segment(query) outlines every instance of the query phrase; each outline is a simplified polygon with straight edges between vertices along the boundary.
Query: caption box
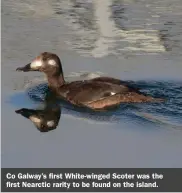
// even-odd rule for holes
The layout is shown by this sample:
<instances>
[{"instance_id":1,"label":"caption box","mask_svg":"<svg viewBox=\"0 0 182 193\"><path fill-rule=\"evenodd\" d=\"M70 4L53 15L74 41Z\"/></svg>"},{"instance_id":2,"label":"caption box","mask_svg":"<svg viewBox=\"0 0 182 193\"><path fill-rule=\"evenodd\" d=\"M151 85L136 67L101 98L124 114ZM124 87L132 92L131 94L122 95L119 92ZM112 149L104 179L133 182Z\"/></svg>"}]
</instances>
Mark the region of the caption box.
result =
<instances>
[{"instance_id":1,"label":"caption box","mask_svg":"<svg viewBox=\"0 0 182 193\"><path fill-rule=\"evenodd\" d=\"M72 192L86 192L90 191L95 192L124 192L128 191L137 192L156 192L154 191L163 192L181 192L182 190L181 182L182 176L182 169L146 169L142 168L142 169L102 168L96 168L98 169L90 168L66 168L60 168L56 169L46 168L37 169L31 168L11 168L13 169L2 168L1 175L2 192L29 192L33 191L40 192L63 192L67 191Z\"/></svg>"}]
</instances>

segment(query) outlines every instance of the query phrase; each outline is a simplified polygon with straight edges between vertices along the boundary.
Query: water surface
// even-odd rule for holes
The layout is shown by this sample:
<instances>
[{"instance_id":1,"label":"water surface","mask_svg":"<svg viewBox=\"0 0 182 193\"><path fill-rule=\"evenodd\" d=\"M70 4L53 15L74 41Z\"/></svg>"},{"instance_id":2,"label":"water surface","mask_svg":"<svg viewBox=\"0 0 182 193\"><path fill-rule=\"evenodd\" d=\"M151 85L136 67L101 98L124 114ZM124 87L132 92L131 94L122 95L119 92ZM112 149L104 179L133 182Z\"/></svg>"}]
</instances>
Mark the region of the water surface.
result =
<instances>
[{"instance_id":1,"label":"water surface","mask_svg":"<svg viewBox=\"0 0 182 193\"><path fill-rule=\"evenodd\" d=\"M169 1L127 0L103 1L61 0L44 1L3 0L2 5L2 115L2 167L9 167L181 167L182 159L182 107L182 67L181 63L182 57L182 23L181 19L182 9L182 4L180 0ZM110 112L98 113L80 111L60 102L61 114L58 127L54 130L46 133L39 132L31 121L14 112L19 108L43 109L43 102L45 95L44 90L46 86L43 75L37 72L25 73L15 72L16 67L26 64L43 51L49 51L57 53L61 58L65 74L68 80L84 79L106 75L125 80L132 80L132 84L140 88L144 92L155 97L163 97L167 99L165 103L159 104L123 104L118 108Z\"/></svg>"}]
</instances>

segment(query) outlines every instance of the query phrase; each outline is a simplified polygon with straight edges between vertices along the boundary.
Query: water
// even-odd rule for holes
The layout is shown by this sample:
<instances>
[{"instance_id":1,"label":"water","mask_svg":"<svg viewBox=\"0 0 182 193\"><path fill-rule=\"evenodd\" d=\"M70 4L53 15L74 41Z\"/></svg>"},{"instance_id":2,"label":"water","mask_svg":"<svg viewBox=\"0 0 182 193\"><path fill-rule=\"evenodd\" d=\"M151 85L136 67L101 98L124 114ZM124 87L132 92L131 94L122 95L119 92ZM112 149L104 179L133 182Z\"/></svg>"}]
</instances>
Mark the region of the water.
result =
<instances>
[{"instance_id":1,"label":"water","mask_svg":"<svg viewBox=\"0 0 182 193\"><path fill-rule=\"evenodd\" d=\"M181 19L182 9L182 4L181 0L168 1L131 0L99 1L66 0L22 1L3 0L2 5L2 94L2 167L9 167L181 167L182 159L182 107L182 67L181 63L182 57L182 23ZM93 77L106 75L124 80L132 80L131 84L141 88L141 91L156 97L162 97L166 99L166 103L156 104L123 104L109 112L92 112L74 108L68 104L60 102L59 121L57 129L42 134L31 121L16 113L15 110L23 108L36 110L41 110L44 115L51 113L51 109L46 112L44 101L47 86L43 75L37 72L24 73L16 72L16 68L28 63L36 56L43 51L49 51L57 53L61 58L67 80L88 79Z\"/></svg>"}]
</instances>

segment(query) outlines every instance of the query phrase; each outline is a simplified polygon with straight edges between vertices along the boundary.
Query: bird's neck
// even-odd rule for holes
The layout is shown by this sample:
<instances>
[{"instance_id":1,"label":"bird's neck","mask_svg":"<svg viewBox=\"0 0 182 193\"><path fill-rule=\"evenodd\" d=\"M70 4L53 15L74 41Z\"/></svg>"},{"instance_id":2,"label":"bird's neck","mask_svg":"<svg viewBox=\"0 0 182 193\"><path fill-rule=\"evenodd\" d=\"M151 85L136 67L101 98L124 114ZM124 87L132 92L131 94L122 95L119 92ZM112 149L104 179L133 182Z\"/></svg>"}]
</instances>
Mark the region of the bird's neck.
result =
<instances>
[{"instance_id":1,"label":"bird's neck","mask_svg":"<svg viewBox=\"0 0 182 193\"><path fill-rule=\"evenodd\" d=\"M61 75L55 75L47 76L48 84L49 88L53 91L56 92L54 91L58 92L59 88L63 85L66 83L65 82L63 74L59 74Z\"/></svg>"}]
</instances>

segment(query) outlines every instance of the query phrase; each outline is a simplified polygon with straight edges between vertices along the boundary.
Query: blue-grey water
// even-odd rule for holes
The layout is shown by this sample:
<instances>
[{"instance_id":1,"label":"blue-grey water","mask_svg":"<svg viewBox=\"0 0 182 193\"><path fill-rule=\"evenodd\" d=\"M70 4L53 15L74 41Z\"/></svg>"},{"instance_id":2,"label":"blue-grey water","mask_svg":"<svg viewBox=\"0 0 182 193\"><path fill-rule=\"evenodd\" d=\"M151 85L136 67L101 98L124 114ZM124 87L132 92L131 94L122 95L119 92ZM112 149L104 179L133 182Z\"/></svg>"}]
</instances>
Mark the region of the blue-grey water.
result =
<instances>
[{"instance_id":1,"label":"blue-grey water","mask_svg":"<svg viewBox=\"0 0 182 193\"><path fill-rule=\"evenodd\" d=\"M2 167L182 167L182 30L182 2L178 0L153 1L145 0L106 0L102 1L94 0L44 0L40 1L18 0L2 0L2 71L1 96L2 144L1 149ZM48 88L44 77L41 73L35 72L23 73L14 71L17 67L27 64L36 56L45 51L55 52L59 55L63 64L64 73L68 81L83 79L88 79L98 76L109 76L128 81L145 93L157 97L161 97L166 99L165 103L142 104L121 104L118 109L113 109L107 112L93 112L75 108L61 100L59 104L61 111L59 123L56 129L42 134L31 121L16 113L15 110L23 108L34 109L44 109L45 96Z\"/></svg>"}]
</instances>

